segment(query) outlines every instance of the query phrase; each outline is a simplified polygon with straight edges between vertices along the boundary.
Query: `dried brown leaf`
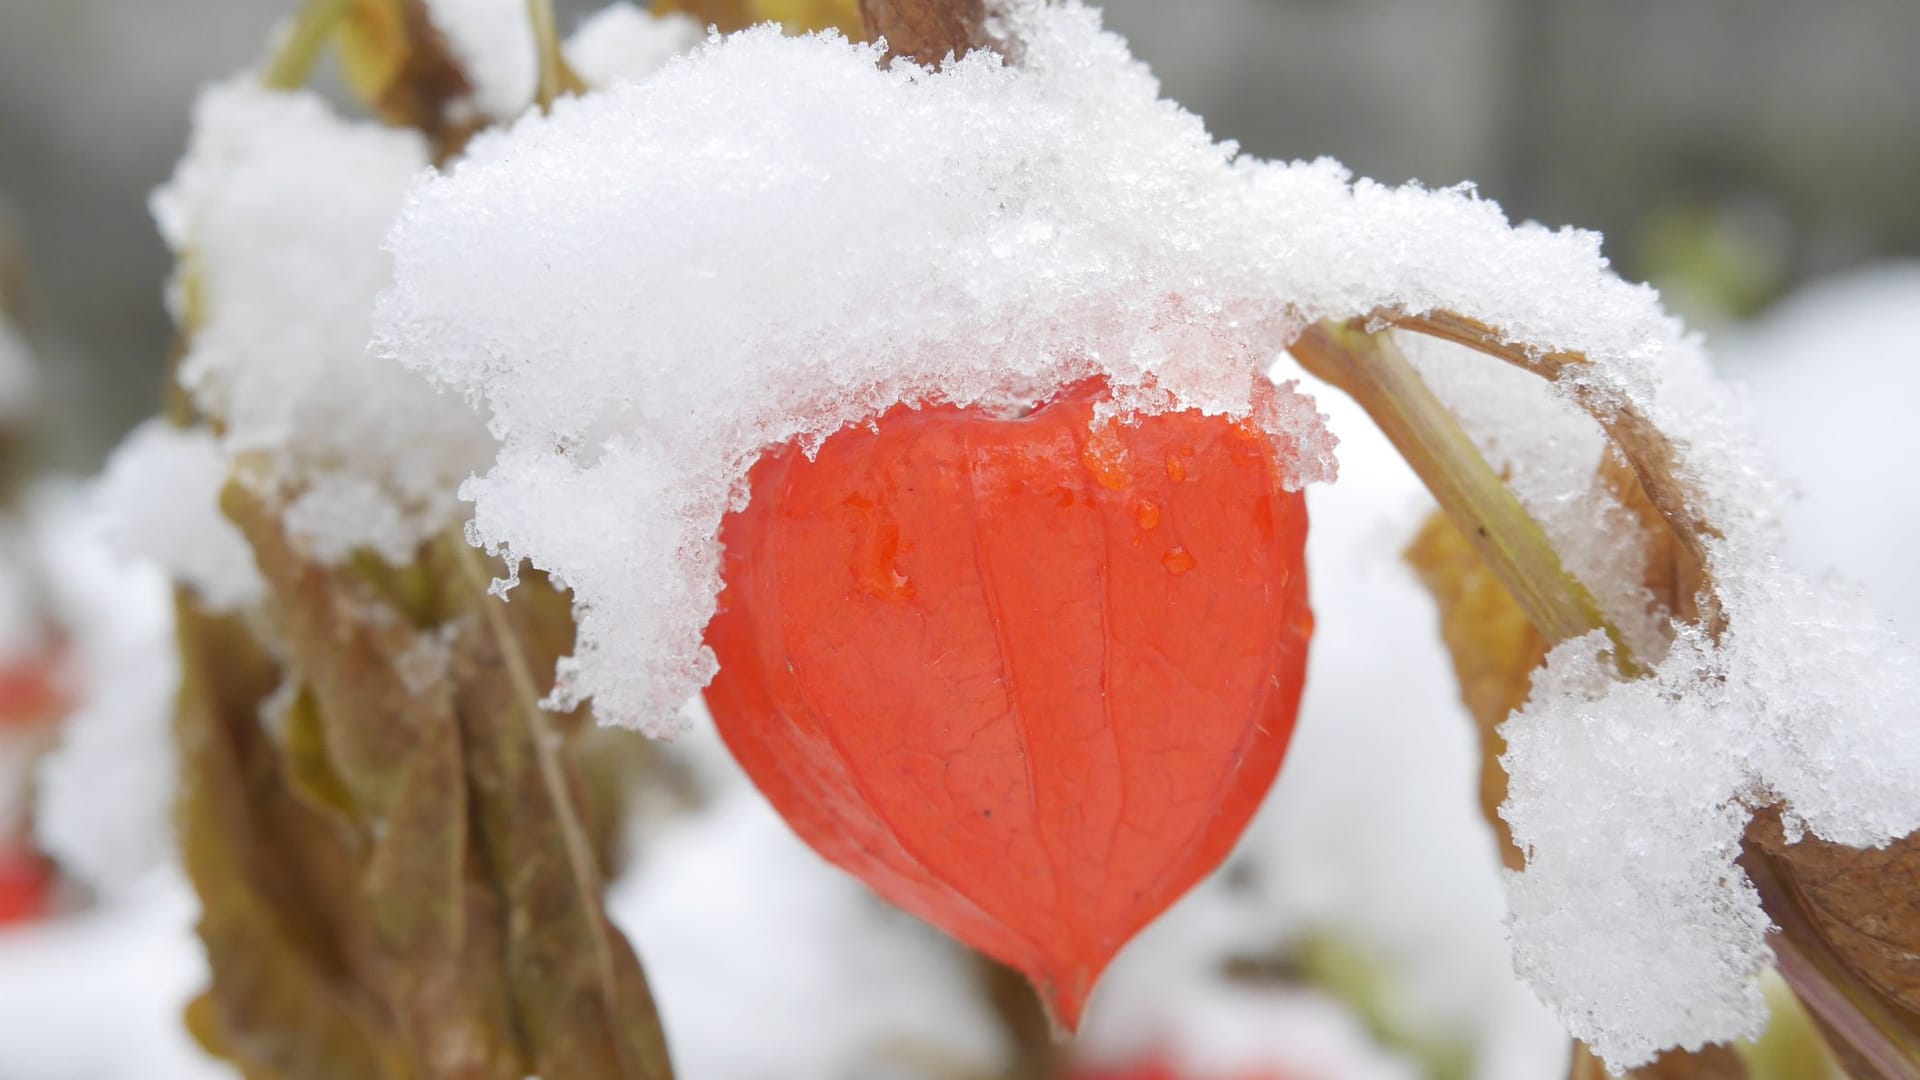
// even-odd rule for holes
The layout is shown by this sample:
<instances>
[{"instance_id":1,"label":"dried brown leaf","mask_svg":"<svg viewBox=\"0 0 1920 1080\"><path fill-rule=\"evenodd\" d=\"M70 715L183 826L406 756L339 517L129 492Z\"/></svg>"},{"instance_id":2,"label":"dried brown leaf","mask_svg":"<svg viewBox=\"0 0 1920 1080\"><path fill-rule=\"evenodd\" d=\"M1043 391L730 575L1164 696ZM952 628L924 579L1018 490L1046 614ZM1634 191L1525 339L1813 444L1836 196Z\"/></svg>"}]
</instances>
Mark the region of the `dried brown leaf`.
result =
<instances>
[{"instance_id":1,"label":"dried brown leaf","mask_svg":"<svg viewBox=\"0 0 1920 1080\"><path fill-rule=\"evenodd\" d=\"M505 909L505 953L512 1004L539 1075L576 1077L669 1077L664 1038L645 978L629 944L607 918L600 899L599 867L573 832L584 816L577 778L556 786L552 770L566 768L560 754L542 761L546 732L535 701L551 687L524 685L531 672L553 672L559 643L537 632L541 580L526 574L510 605L476 593L475 607L457 640L453 664L456 709L466 745L478 846Z\"/></svg>"},{"instance_id":2,"label":"dried brown leaf","mask_svg":"<svg viewBox=\"0 0 1920 1080\"><path fill-rule=\"evenodd\" d=\"M202 895L214 987L194 1008L192 1022L202 1040L258 1077L437 1076L503 1080L534 1074L589 1078L668 1077L663 1042L638 963L601 908L594 849L565 842L583 799L576 783L546 784L533 700L512 674L545 669L572 644L566 599L535 579L511 613L483 619L482 587L463 600L444 595L470 585L462 572L447 588L420 588L420 578L462 570L435 545L396 577L307 560L286 534L275 504L236 481L223 494L223 507L248 538L268 584L281 664L266 659L242 628L200 620L183 633L183 645L202 655L258 655L253 667L195 667L195 708L182 708L181 737L189 764L185 819L190 870ZM260 723L260 705L284 676L300 684L278 741ZM445 605L451 622L421 629L413 621ZM617 812L599 807L609 835Z\"/></svg>"},{"instance_id":3,"label":"dried brown leaf","mask_svg":"<svg viewBox=\"0 0 1920 1080\"><path fill-rule=\"evenodd\" d=\"M1522 870L1525 862L1498 810L1508 794L1508 778L1499 760L1507 747L1498 726L1528 698L1532 672L1544 658L1548 645L1469 540L1443 512L1432 514L1406 552L1406 557L1439 607L1442 634L1452 659L1462 698L1476 722L1481 748L1480 804L1499 840L1503 862L1509 869Z\"/></svg>"},{"instance_id":4,"label":"dried brown leaf","mask_svg":"<svg viewBox=\"0 0 1920 1080\"><path fill-rule=\"evenodd\" d=\"M428 660L433 646L360 576L338 573L299 554L281 525L274 507L236 480L223 491L222 508L246 536L272 592L292 671L317 709L326 759L354 802L375 819L384 814L409 770L414 748L424 728L451 715L451 700L444 678L410 686L404 665Z\"/></svg>"},{"instance_id":5,"label":"dried brown leaf","mask_svg":"<svg viewBox=\"0 0 1920 1080\"><path fill-rule=\"evenodd\" d=\"M1750 833L1783 869L1807 919L1842 964L1905 1013L1920 1030L1920 836L1909 836L1880 849L1856 849L1807 835L1789 844L1776 817L1761 818Z\"/></svg>"},{"instance_id":6,"label":"dried brown leaf","mask_svg":"<svg viewBox=\"0 0 1920 1080\"><path fill-rule=\"evenodd\" d=\"M178 603L183 682L175 721L182 771L178 812L183 861L203 903L199 929L212 973L213 987L192 1009L190 1026L208 1047L229 1058L250 1077L406 1076L400 1053L375 1001L345 976L350 962L340 947L343 936L324 897L341 892L351 862L335 831L289 793L283 782L278 754L258 722L259 707L278 680L278 672L237 622L204 617L184 594Z\"/></svg>"}]
</instances>

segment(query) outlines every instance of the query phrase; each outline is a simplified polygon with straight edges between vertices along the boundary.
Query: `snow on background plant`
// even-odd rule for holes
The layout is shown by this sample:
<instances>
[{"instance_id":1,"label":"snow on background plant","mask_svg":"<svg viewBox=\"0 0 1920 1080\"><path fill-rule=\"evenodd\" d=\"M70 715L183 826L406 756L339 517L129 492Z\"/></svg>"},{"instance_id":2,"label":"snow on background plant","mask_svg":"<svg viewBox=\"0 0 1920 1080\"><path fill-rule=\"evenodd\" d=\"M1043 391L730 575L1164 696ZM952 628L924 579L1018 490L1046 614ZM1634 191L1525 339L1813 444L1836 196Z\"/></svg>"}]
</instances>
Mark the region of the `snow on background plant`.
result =
<instances>
[{"instance_id":1,"label":"snow on background plant","mask_svg":"<svg viewBox=\"0 0 1920 1080\"><path fill-rule=\"evenodd\" d=\"M566 70L584 92L538 110L557 67L521 3L440 0L426 8L463 80L438 115L482 130L449 159L436 135L343 118L316 96L239 77L204 92L187 156L153 208L180 265L168 297L189 344L176 373L196 423L153 422L129 437L98 489L115 544L160 564L206 610L261 621L273 588L254 567L261 534L229 522L235 486L271 507L300 561L349 575L369 556L405 573L470 511L469 538L504 559L507 598L522 559L569 591L578 631L545 705L684 742L654 751L690 775L706 806L683 817L636 811L631 874L613 884L606 907L640 952L683 1076L844 1075L877 1055L991 1071L1011 1047L961 950L887 909L799 849L705 735L697 695L717 666L702 637L720 589L719 525L746 497L748 468L769 446L818 444L903 402L1017 409L1095 375L1114 385L1113 420L1189 409L1245 421L1289 448L1315 517L1308 558L1320 627L1291 764L1234 857L1136 942L1099 990L1080 1052L1087 1067L1165 1058L1194 1078L1276 1069L1386 1077L1449 1058L1479 1076L1536 1076L1560 1068L1568 1031L1617 1068L1761 1032L1771 916L1750 882L1754 812L1777 809L1784 833L1868 849L1920 828L1920 754L1909 722L1920 688L1913 648L1847 587L1791 569L1781 534L1785 478L1748 433L1739 401L1652 292L1614 277L1593 234L1514 225L1472 190L1380 187L1327 162L1265 163L1214 141L1083 4L1009 3L981 25L995 46L928 68L832 33L794 37L769 27L701 38L695 22L613 6L565 43ZM1314 327L1347 327L1336 348L1402 350L1538 526L1594 621L1550 637L1530 698L1505 726L1506 827L1527 868L1504 877L1470 800L1474 735L1398 552L1431 503L1362 411L1334 395L1255 391ZM121 648L130 677L95 683L43 773L40 835L77 874L116 889L165 858L165 704L177 679L159 601L127 605L83 652L97 671ZM1250 956L1351 940L1392 971L1399 989L1353 1016L1316 993L1277 994L1224 975ZM150 567L115 568L104 552L56 580L128 580L115 596L156 594ZM1816 311L1814 332L1774 328L1771 349L1851 356ZM447 648L425 633L402 681L455 679ZM262 721L280 739L304 707L292 677ZM1649 582L1663 559L1692 567L1664 591ZM126 776L111 804L84 797L101 776ZM1635 491L1675 530L1651 540ZM105 932L72 942L75 955L124 941ZM1631 464L1635 487L1601 480Z\"/></svg>"}]
</instances>

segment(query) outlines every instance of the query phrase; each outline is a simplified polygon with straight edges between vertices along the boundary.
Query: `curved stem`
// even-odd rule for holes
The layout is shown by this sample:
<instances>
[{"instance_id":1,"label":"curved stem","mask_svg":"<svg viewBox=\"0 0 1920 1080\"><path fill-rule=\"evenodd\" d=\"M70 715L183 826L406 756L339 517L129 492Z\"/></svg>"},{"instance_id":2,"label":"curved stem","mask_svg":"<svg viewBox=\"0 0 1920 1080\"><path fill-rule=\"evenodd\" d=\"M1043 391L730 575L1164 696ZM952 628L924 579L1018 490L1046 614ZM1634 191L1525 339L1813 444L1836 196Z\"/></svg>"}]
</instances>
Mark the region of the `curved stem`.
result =
<instances>
[{"instance_id":1,"label":"curved stem","mask_svg":"<svg viewBox=\"0 0 1920 1080\"><path fill-rule=\"evenodd\" d=\"M1549 642L1555 644L1600 628L1609 635L1623 673L1636 670L1622 635L1606 621L1589 589L1566 570L1558 552L1443 403L1437 398L1391 338L1383 333L1369 333L1359 325L1322 323L1308 329L1290 350L1308 371L1350 394L1373 418Z\"/></svg>"},{"instance_id":2,"label":"curved stem","mask_svg":"<svg viewBox=\"0 0 1920 1080\"><path fill-rule=\"evenodd\" d=\"M1718 528L1698 511L1692 487L1681 476L1682 457L1678 446L1632 403L1592 387L1575 387L1571 395L1578 405L1597 421L1629 464L1646 495L1675 537L1704 572L1711 565L1708 542L1720 535ZM1372 318L1476 350L1560 385L1564 373L1592 365L1587 356L1571 351L1532 352L1510 343L1498 330L1477 320L1443 310L1414 315L1387 311L1375 312ZM1725 618L1711 592L1710 579L1700 602L1700 621L1716 638L1726 629Z\"/></svg>"},{"instance_id":3,"label":"curved stem","mask_svg":"<svg viewBox=\"0 0 1920 1080\"><path fill-rule=\"evenodd\" d=\"M307 0L280 41L261 74L262 83L270 90L291 90L303 86L308 80L333 31L348 10L351 0Z\"/></svg>"}]
</instances>

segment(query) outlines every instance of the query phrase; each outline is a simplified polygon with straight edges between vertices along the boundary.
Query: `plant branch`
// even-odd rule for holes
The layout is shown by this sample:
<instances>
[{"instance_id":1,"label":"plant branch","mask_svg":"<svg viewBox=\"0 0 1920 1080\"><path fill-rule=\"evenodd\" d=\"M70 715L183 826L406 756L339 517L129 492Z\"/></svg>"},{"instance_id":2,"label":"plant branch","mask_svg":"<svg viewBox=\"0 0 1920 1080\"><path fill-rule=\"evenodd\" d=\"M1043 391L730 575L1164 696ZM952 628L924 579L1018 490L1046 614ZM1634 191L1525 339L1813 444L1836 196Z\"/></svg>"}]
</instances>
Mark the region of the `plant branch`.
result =
<instances>
[{"instance_id":1,"label":"plant branch","mask_svg":"<svg viewBox=\"0 0 1920 1080\"><path fill-rule=\"evenodd\" d=\"M1290 350L1309 372L1347 392L1370 414L1548 641L1555 644L1601 628L1611 639L1623 671L1632 671L1633 661L1619 632L1607 623L1589 589L1568 572L1549 540L1473 443L1451 412L1442 404L1387 334L1367 332L1361 325L1320 323L1308 329Z\"/></svg>"},{"instance_id":2,"label":"plant branch","mask_svg":"<svg viewBox=\"0 0 1920 1080\"><path fill-rule=\"evenodd\" d=\"M535 35L538 60L538 79L536 89L536 104L544 111L549 110L556 99L565 93L580 93L585 85L566 62L559 37L552 0L527 0L529 18Z\"/></svg>"},{"instance_id":3,"label":"plant branch","mask_svg":"<svg viewBox=\"0 0 1920 1080\"><path fill-rule=\"evenodd\" d=\"M321 53L350 5L350 0L307 0L279 42L261 75L262 82L267 88L277 90L293 90L303 86L309 79Z\"/></svg>"},{"instance_id":4,"label":"plant branch","mask_svg":"<svg viewBox=\"0 0 1920 1080\"><path fill-rule=\"evenodd\" d=\"M1567 372L1592 367L1590 359L1574 351L1533 352L1509 342L1494 328L1482 322L1441 309L1416 316L1382 310L1370 316L1399 327L1458 344L1509 363L1557 385L1568 387L1575 402L1598 422L1631 467L1644 492L1677 540L1702 569L1710 565L1708 542L1720 535L1719 529L1698 512L1694 489L1681 475L1681 456L1678 446L1631 402L1597 387L1561 378ZM1724 616L1712 594L1710 580L1700 599L1702 624L1717 638L1725 629Z\"/></svg>"}]
</instances>

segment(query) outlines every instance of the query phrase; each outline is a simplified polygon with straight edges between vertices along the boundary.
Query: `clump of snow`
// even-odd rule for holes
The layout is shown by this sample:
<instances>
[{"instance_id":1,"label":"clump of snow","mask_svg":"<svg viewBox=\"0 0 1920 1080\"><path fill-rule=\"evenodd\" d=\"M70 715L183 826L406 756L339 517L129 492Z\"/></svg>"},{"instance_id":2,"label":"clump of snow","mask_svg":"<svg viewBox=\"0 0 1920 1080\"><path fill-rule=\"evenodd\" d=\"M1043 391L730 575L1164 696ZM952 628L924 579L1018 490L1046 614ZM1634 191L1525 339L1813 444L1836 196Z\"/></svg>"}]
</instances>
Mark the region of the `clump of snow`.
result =
<instances>
[{"instance_id":1,"label":"clump of snow","mask_svg":"<svg viewBox=\"0 0 1920 1080\"><path fill-rule=\"evenodd\" d=\"M175 580L191 587L208 611L227 612L250 606L264 594L264 585L244 536L220 513L219 500L231 466L212 432L203 426L184 430L156 418L135 428L109 458L96 491L110 543L125 555L153 560Z\"/></svg>"},{"instance_id":2,"label":"clump of snow","mask_svg":"<svg viewBox=\"0 0 1920 1080\"><path fill-rule=\"evenodd\" d=\"M342 120L313 94L274 92L240 80L208 87L196 106L192 142L174 177L152 199L162 234L181 260L174 295L175 314L191 337L177 377L221 432L220 449L229 459L251 454L265 461L289 502L286 518L295 535L317 559L337 562L360 547L395 563L409 562L420 542L456 518L458 483L489 454L490 439L468 405L365 353L373 299L391 272L380 242L411 179L429 160L418 134ZM216 542L210 534L181 535L164 542L176 548Z\"/></svg>"},{"instance_id":3,"label":"clump of snow","mask_svg":"<svg viewBox=\"0 0 1920 1080\"><path fill-rule=\"evenodd\" d=\"M590 86L602 87L646 77L675 56L687 51L703 38L705 31L698 22L681 12L656 15L625 0L605 7L582 22L565 43L562 50L569 66Z\"/></svg>"},{"instance_id":4,"label":"clump of snow","mask_svg":"<svg viewBox=\"0 0 1920 1080\"><path fill-rule=\"evenodd\" d=\"M80 490L60 484L36 489L27 509L35 539L34 569L42 582L46 617L65 637L59 684L73 707L61 722L58 745L39 763L35 827L41 846L76 878L108 893L123 892L170 858L175 762L170 730L180 670L174 649L172 596L166 574L152 562L122 556L106 542L98 505Z\"/></svg>"},{"instance_id":5,"label":"clump of snow","mask_svg":"<svg viewBox=\"0 0 1920 1080\"><path fill-rule=\"evenodd\" d=\"M426 0L426 9L433 26L443 36L471 89L471 104L482 116L494 120L512 120L533 104L538 78L538 52L527 0Z\"/></svg>"},{"instance_id":6,"label":"clump of snow","mask_svg":"<svg viewBox=\"0 0 1920 1080\"><path fill-rule=\"evenodd\" d=\"M1615 1066L1634 1066L1662 1045L1727 1039L1760 1026L1763 931L1723 841L1748 804L1778 799L1822 837L1876 843L1920 827L1920 732L1895 721L1912 703L1910 652L1868 614L1794 579L1777 559L1776 489L1700 348L1647 290L1613 276L1593 234L1514 225L1474 192L1356 183L1337 163L1276 164L1239 156L1178 108L1087 7L1017 3L1002 21L1017 63L981 51L938 72L885 62L877 48L759 29L714 42L649 78L558 107L474 144L469 160L416 186L390 238L397 276L376 317L377 350L488 406L501 446L491 471L471 483L475 541L546 568L574 591L581 640L554 696L561 707L592 696L602 717L661 733L715 665L699 640L718 588L716 530L756 453L792 439L807 445L902 401L1008 404L1094 374L1109 376L1126 406L1249 415L1255 378L1309 320L1448 310L1488 323L1526 349L1581 351L1554 392L1604 408L1634 407L1678 440L1696 509L1724 531L1709 566L1734 629L1716 643L1685 633L1652 682L1618 683L1587 642L1568 643L1513 731L1511 821L1536 863L1514 886L1516 956L1544 997ZM1298 408L1274 410L1308 480L1331 473L1330 440ZM1589 525L1610 527L1583 469L1575 472ZM1597 553L1581 571L1609 581L1631 570ZM1589 889L1590 873L1640 883L1624 894Z\"/></svg>"},{"instance_id":7,"label":"clump of snow","mask_svg":"<svg viewBox=\"0 0 1920 1080\"><path fill-rule=\"evenodd\" d=\"M843 1077L919 1075L922 1062L947 1062L960 1075L993 1075L1005 1053L996 1021L976 989L973 957L922 923L898 911L808 850L734 768L711 805L645 839L638 870L613 884L608 897L608 914L641 949L680 1075L758 1080L838 1080ZM742 1017L751 1017L751 1031L743 1033Z\"/></svg>"}]
</instances>

